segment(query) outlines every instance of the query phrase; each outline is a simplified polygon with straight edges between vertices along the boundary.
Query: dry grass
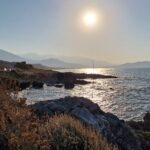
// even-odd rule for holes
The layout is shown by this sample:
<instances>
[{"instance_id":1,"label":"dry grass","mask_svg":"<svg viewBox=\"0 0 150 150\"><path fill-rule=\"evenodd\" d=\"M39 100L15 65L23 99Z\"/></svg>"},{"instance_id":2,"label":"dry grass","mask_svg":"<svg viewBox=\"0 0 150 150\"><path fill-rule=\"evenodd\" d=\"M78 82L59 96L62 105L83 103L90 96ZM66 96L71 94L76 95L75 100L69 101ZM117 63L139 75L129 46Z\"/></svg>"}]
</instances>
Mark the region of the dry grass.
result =
<instances>
[{"instance_id":1,"label":"dry grass","mask_svg":"<svg viewBox=\"0 0 150 150\"><path fill-rule=\"evenodd\" d=\"M80 121L75 119L70 116L66 115L60 115L49 119L49 120L46 124L47 131L51 134L52 138L50 142L51 144L51 149L56 150L54 149L77 150L81 150L79 149L88 150L107 150L114 149L116 148L112 148L103 138L103 137L94 130L88 127L85 127Z\"/></svg>"},{"instance_id":2,"label":"dry grass","mask_svg":"<svg viewBox=\"0 0 150 150\"><path fill-rule=\"evenodd\" d=\"M44 117L48 119L43 119L39 120L38 117L33 114L32 110L28 109L26 105L25 105L20 101L16 101L12 100L6 91L0 88L0 149L3 150L41 150L80 150L78 149L85 150L113 150L117 149L111 146L103 139L101 135L91 128L87 127L78 120L67 115L62 115L51 117L53 118Z\"/></svg>"}]
</instances>

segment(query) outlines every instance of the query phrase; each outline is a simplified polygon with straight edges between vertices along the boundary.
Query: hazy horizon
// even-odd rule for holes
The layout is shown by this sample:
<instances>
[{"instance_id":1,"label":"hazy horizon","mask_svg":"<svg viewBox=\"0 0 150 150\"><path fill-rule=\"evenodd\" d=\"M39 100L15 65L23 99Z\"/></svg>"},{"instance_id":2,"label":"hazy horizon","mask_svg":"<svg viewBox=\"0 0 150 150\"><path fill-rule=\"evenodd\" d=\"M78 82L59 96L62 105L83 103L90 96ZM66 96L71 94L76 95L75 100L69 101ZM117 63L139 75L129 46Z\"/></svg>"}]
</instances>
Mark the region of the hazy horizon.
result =
<instances>
[{"instance_id":1,"label":"hazy horizon","mask_svg":"<svg viewBox=\"0 0 150 150\"><path fill-rule=\"evenodd\" d=\"M150 1L144 0L128 0L124 1L116 0L92 0L78 0L74 1L64 0L61 1L57 0L44 0L46 1L38 0L28 0L24 1L14 0L12 1L6 0L0 2L0 19L1 17L0 26L0 49L3 49L13 53L21 55L27 53L33 53L41 55L59 55L73 57L84 57L102 61L106 61L115 64L120 64L129 62L146 61L150 61L150 45L149 41L150 37ZM80 18L87 9L96 12L98 21L99 21L93 29L89 29L82 24Z\"/></svg>"}]
</instances>

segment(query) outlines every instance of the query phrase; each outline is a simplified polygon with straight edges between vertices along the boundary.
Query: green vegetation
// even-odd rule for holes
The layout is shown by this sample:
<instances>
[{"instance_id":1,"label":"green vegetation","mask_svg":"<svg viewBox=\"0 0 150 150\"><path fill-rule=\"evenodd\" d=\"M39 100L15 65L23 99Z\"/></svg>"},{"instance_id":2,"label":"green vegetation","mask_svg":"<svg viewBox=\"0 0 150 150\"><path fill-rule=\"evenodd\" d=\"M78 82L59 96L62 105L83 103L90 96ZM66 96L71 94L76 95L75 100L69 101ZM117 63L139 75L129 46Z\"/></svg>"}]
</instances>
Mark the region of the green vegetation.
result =
<instances>
[{"instance_id":1,"label":"green vegetation","mask_svg":"<svg viewBox=\"0 0 150 150\"><path fill-rule=\"evenodd\" d=\"M32 65L28 64L25 63L27 62L17 62L15 65L16 68L23 69L28 69L26 70L31 69L34 67Z\"/></svg>"},{"instance_id":2,"label":"green vegetation","mask_svg":"<svg viewBox=\"0 0 150 150\"><path fill-rule=\"evenodd\" d=\"M45 115L41 120L34 114L32 110L27 107L24 100L15 100L10 97L7 90L6 91L0 87L0 146L2 150L8 149L13 150L51 150L80 150L78 149L87 150L113 150L117 149L108 144L104 138L92 128L86 126L78 120L70 116L66 115L53 116L52 119Z\"/></svg>"}]
</instances>

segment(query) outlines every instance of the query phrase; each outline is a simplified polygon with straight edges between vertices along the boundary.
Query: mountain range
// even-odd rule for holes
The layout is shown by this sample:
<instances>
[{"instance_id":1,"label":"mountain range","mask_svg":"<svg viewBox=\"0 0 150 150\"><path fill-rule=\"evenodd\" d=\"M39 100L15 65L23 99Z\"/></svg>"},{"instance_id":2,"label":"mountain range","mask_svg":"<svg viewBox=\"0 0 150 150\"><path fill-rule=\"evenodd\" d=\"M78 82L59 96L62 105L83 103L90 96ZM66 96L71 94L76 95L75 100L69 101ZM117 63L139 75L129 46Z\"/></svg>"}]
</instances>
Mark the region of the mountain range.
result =
<instances>
[{"instance_id":1,"label":"mountain range","mask_svg":"<svg viewBox=\"0 0 150 150\"><path fill-rule=\"evenodd\" d=\"M120 65L116 66L119 68L150 68L150 61L141 61L141 62L127 63Z\"/></svg>"},{"instance_id":2,"label":"mountain range","mask_svg":"<svg viewBox=\"0 0 150 150\"><path fill-rule=\"evenodd\" d=\"M12 62L18 62L25 61L29 63L33 64L37 67L42 68L89 68L93 67L93 63L94 65L94 67L98 68L105 67L109 67L126 68L150 68L150 61L144 61L131 63L127 63L119 65L115 65L104 61L93 60L88 58L76 57L69 57L56 55L52 55L48 56L49 55L43 56L32 53L32 54L17 55L4 50L0 49L0 60L2 60Z\"/></svg>"},{"instance_id":3,"label":"mountain range","mask_svg":"<svg viewBox=\"0 0 150 150\"><path fill-rule=\"evenodd\" d=\"M39 61L40 60L42 64L47 65L51 65L55 62L56 64L56 60L58 64L57 65L62 63L63 62L68 63L74 68L82 68L86 67L90 68L93 67L93 63L96 68L101 67L109 67L114 66L113 64L103 61L94 60L89 58L81 57L70 57L59 55L39 55L32 53L27 53L29 54L24 54L20 56L23 57L27 59L33 59L37 61L37 60ZM68 69L68 64L64 64Z\"/></svg>"},{"instance_id":4,"label":"mountain range","mask_svg":"<svg viewBox=\"0 0 150 150\"><path fill-rule=\"evenodd\" d=\"M28 59L30 58L20 56L9 52L4 50L0 49L0 60L12 62L18 62L25 61L32 64L36 64L35 66L42 68L44 68L44 66L46 66L45 68L49 67L54 68L74 68L83 67L82 65L78 64L69 63L58 59L57 58L53 58L39 59Z\"/></svg>"}]
</instances>

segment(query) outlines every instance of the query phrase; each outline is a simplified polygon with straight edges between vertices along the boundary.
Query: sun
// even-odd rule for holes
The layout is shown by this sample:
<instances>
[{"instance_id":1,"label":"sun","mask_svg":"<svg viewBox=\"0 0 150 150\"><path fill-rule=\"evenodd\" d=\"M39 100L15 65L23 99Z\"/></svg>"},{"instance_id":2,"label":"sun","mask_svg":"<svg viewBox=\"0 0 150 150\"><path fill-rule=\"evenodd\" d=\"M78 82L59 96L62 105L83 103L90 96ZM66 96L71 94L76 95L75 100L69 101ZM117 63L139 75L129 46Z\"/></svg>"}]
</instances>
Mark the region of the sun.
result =
<instances>
[{"instance_id":1,"label":"sun","mask_svg":"<svg viewBox=\"0 0 150 150\"><path fill-rule=\"evenodd\" d=\"M83 10L78 13L78 24L77 24L81 31L89 33L99 33L96 31L100 31L98 30L102 29L103 23L103 17L102 13L99 9L95 8L87 8Z\"/></svg>"},{"instance_id":2,"label":"sun","mask_svg":"<svg viewBox=\"0 0 150 150\"><path fill-rule=\"evenodd\" d=\"M96 26L98 22L98 14L94 11L87 11L83 13L82 18L83 24L87 27L92 28Z\"/></svg>"}]
</instances>

